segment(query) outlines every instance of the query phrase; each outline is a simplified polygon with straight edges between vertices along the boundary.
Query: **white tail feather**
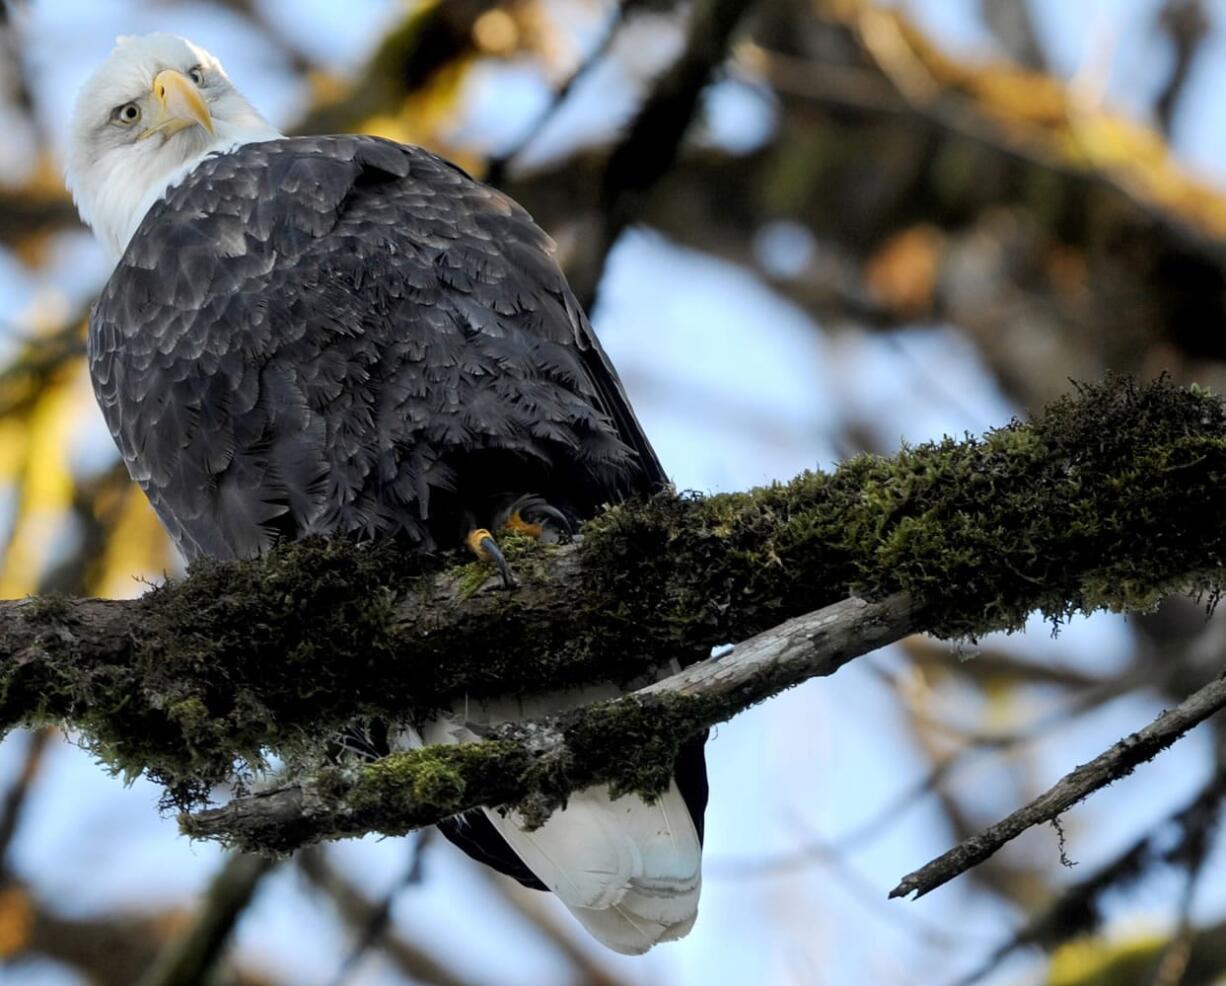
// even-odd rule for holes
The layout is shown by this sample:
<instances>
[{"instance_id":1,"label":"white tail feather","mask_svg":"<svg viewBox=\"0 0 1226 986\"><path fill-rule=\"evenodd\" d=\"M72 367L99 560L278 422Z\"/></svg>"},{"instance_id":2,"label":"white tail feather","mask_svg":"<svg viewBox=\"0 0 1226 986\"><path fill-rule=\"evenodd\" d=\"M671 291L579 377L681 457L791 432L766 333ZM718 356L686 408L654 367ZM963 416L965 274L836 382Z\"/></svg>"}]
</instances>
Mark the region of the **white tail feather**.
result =
<instances>
[{"instance_id":1,"label":"white tail feather","mask_svg":"<svg viewBox=\"0 0 1226 986\"><path fill-rule=\"evenodd\" d=\"M571 793L565 808L556 811L537 829L528 831L518 813L484 809L487 817L524 863L568 908L598 941L623 954L642 954L659 942L679 939L690 931L696 918L701 888L701 846L692 818L675 782L652 804L632 794L613 800L603 785ZM453 743L471 741L478 737L450 716L428 724L423 731L426 743Z\"/></svg>"},{"instance_id":2,"label":"white tail feather","mask_svg":"<svg viewBox=\"0 0 1226 986\"><path fill-rule=\"evenodd\" d=\"M607 788L595 787L572 793L565 809L554 812L542 826L529 832L516 814L486 810L487 816L525 864L549 887L596 938L611 949L628 954L642 954L658 942L683 937L695 922L701 886L701 847L690 815L675 783L652 805L633 795L610 799Z\"/></svg>"}]
</instances>

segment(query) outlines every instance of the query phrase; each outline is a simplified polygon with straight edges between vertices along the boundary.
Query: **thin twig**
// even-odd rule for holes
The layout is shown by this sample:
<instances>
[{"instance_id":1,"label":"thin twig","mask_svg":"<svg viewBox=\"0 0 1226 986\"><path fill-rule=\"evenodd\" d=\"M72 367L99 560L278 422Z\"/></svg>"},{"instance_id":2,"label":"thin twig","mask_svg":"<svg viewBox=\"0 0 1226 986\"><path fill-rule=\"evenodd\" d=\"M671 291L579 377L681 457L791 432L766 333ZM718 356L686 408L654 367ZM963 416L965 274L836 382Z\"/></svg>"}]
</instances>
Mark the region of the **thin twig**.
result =
<instances>
[{"instance_id":1,"label":"thin twig","mask_svg":"<svg viewBox=\"0 0 1226 986\"><path fill-rule=\"evenodd\" d=\"M262 878L277 862L273 859L256 855L234 854L228 858L213 880L205 895L195 920L184 933L172 941L162 950L154 964L140 979L137 986L195 986L208 980L210 974L222 957L231 932L241 914L250 903Z\"/></svg>"},{"instance_id":2,"label":"thin twig","mask_svg":"<svg viewBox=\"0 0 1226 986\"><path fill-rule=\"evenodd\" d=\"M1157 17L1159 27L1171 40L1174 50L1174 61L1169 75L1155 102L1154 109L1162 132L1169 137L1171 133L1175 114L1191 74L1192 67L1212 26L1201 0L1166 0Z\"/></svg>"},{"instance_id":3,"label":"thin twig","mask_svg":"<svg viewBox=\"0 0 1226 986\"><path fill-rule=\"evenodd\" d=\"M1039 71L1047 70L1047 61L1034 24L1033 12L1029 0L980 0L980 11L985 22L1009 57L1020 65Z\"/></svg>"},{"instance_id":4,"label":"thin twig","mask_svg":"<svg viewBox=\"0 0 1226 986\"><path fill-rule=\"evenodd\" d=\"M958 733L962 746L930 767L923 776L899 792L874 814L849 830L828 840L816 840L800 847L771 856L733 857L713 861L715 865L729 867L731 871L766 875L791 873L804 866L827 861L828 853L853 851L878 838L909 809L938 790L952 777L959 774L977 759L994 754L1006 755L1021 747L1040 740L1052 730L1096 709L1120 692L1101 688L1092 693L1082 696L1068 706L1021 729L1009 733L968 735ZM935 720L924 720L927 726L945 726ZM919 639L911 636L908 641Z\"/></svg>"},{"instance_id":5,"label":"thin twig","mask_svg":"<svg viewBox=\"0 0 1226 986\"><path fill-rule=\"evenodd\" d=\"M333 865L322 850L312 849L299 854L297 859L300 869L314 885L329 896L345 924L366 937L374 926L380 926L376 936L379 946L391 962L409 979L424 986L473 986L468 980L464 979L417 943L411 940L399 929L390 929L383 916L388 910L371 900ZM411 864L407 874L412 874L414 870Z\"/></svg>"},{"instance_id":6,"label":"thin twig","mask_svg":"<svg viewBox=\"0 0 1226 986\"><path fill-rule=\"evenodd\" d=\"M549 102L515 142L500 154L490 159L484 179L491 184L500 187L510 165L532 144L565 103L577 84L593 70L608 53L622 26L633 9L641 4L643 0L624 0L610 16L598 41L556 90Z\"/></svg>"},{"instance_id":7,"label":"thin twig","mask_svg":"<svg viewBox=\"0 0 1226 986\"><path fill-rule=\"evenodd\" d=\"M391 925L392 909L401 891L412 884L420 882L422 871L422 851L434 829L424 829L409 841L409 859L399 880L385 893L380 901L369 909L361 922L353 922L358 933L355 943L342 961L336 973L330 982L330 986L345 986L357 970L364 956L373 949L387 936ZM420 980L421 975L413 975L413 979Z\"/></svg>"},{"instance_id":8,"label":"thin twig","mask_svg":"<svg viewBox=\"0 0 1226 986\"><path fill-rule=\"evenodd\" d=\"M900 912L881 899L879 888L846 859L847 852L838 841L809 838L802 849L772 857L714 859L704 863L704 878L735 880L793 877L808 866L821 865L848 894L866 908L907 932L914 935L927 946L948 950L966 939L964 931L955 936L948 930L924 918L899 922L896 917ZM919 912L911 912L910 917L917 917Z\"/></svg>"},{"instance_id":9,"label":"thin twig","mask_svg":"<svg viewBox=\"0 0 1226 986\"><path fill-rule=\"evenodd\" d=\"M673 164L699 108L701 94L726 56L735 30L755 0L696 0L692 8L685 47L679 58L655 81L653 88L606 161L601 181L600 206L600 230L592 241L591 254L567 274L577 297L587 311L594 310L598 285L610 251L622 232L638 218L649 192Z\"/></svg>"},{"instance_id":10,"label":"thin twig","mask_svg":"<svg viewBox=\"0 0 1226 986\"><path fill-rule=\"evenodd\" d=\"M1031 827L1051 821L1095 791L1123 777L1167 748L1188 731L1226 706L1226 678L1218 678L1195 693L1173 710L1165 712L1149 725L1125 738L1087 764L1078 767L1034 801L907 876L890 893L891 899L914 894L919 898L987 859L1007 843Z\"/></svg>"},{"instance_id":11,"label":"thin twig","mask_svg":"<svg viewBox=\"0 0 1226 986\"><path fill-rule=\"evenodd\" d=\"M1050 951L1070 940L1095 930L1101 921L1101 900L1107 892L1124 890L1151 872L1156 864L1182 856L1189 863L1193 863L1207 837L1212 835L1216 818L1226 792L1226 771L1219 769L1190 802L1161 820L1103 866L1062 890L1059 896L992 952L982 965L957 982L956 986L973 986L998 968L1005 958L1021 948L1037 944ZM1174 849L1170 848L1169 830L1173 827L1180 833Z\"/></svg>"}]
</instances>

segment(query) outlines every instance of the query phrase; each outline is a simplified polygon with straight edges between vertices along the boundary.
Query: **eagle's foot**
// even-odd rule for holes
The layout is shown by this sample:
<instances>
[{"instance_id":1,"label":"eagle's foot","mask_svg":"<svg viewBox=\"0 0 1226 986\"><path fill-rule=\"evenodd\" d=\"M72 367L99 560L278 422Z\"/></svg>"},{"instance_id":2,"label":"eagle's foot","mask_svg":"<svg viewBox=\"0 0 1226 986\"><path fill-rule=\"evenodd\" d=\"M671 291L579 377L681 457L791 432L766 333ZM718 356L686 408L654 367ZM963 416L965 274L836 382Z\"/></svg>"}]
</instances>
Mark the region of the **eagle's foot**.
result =
<instances>
[{"instance_id":1,"label":"eagle's foot","mask_svg":"<svg viewBox=\"0 0 1226 986\"><path fill-rule=\"evenodd\" d=\"M554 507L537 494L527 494L505 503L502 508L494 511L491 527L509 535L520 535L548 543L570 542L574 536L572 523L564 512ZM470 552L480 560L494 564L500 573L504 586L511 589L517 582L504 553L489 529L475 526L466 536L465 543ZM476 523L476 519L470 518L468 523Z\"/></svg>"},{"instance_id":2,"label":"eagle's foot","mask_svg":"<svg viewBox=\"0 0 1226 986\"><path fill-rule=\"evenodd\" d=\"M497 567L506 588L511 588L516 585L516 581L505 556L489 530L482 528L477 528L467 535L465 542L470 551L479 559L493 563Z\"/></svg>"},{"instance_id":3,"label":"eagle's foot","mask_svg":"<svg viewBox=\"0 0 1226 986\"><path fill-rule=\"evenodd\" d=\"M573 526L565 514L534 493L520 497L500 512L501 528L551 543L568 542L574 538Z\"/></svg>"}]
</instances>

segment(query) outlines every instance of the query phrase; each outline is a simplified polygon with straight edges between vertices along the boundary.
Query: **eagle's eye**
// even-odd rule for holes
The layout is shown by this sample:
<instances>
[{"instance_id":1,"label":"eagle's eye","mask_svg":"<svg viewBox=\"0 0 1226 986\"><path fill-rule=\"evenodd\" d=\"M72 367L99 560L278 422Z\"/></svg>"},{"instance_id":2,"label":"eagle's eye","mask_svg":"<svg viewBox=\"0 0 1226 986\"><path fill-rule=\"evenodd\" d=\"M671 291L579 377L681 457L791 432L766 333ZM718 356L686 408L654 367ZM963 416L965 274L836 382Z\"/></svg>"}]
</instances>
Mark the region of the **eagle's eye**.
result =
<instances>
[{"instance_id":1,"label":"eagle's eye","mask_svg":"<svg viewBox=\"0 0 1226 986\"><path fill-rule=\"evenodd\" d=\"M141 118L141 110L139 106L136 102L130 102L117 107L112 113L112 117L113 121L123 126L130 126L136 123Z\"/></svg>"},{"instance_id":2,"label":"eagle's eye","mask_svg":"<svg viewBox=\"0 0 1226 986\"><path fill-rule=\"evenodd\" d=\"M196 65L189 70L188 75L191 81L198 87L203 87L205 80L205 73L202 66Z\"/></svg>"}]
</instances>

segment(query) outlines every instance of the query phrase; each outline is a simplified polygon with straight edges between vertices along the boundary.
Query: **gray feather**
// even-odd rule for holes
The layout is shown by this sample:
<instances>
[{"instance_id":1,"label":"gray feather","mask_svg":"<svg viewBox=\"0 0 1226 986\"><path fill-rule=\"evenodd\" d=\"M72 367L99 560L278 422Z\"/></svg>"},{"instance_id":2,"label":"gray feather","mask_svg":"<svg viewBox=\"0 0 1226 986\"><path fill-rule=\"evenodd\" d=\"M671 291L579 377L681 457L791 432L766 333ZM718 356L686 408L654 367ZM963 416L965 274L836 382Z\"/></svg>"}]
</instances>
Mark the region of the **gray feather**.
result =
<instances>
[{"instance_id":1,"label":"gray feather","mask_svg":"<svg viewBox=\"0 0 1226 986\"><path fill-rule=\"evenodd\" d=\"M279 537L320 532L403 535L423 548L458 539L459 502L506 476L584 516L606 501L659 487L665 479L613 372L552 256L552 242L515 203L426 151L370 137L299 137L258 143L208 158L145 216L90 319L89 359L96 395L125 460L184 554L236 557L255 555Z\"/></svg>"}]
</instances>

